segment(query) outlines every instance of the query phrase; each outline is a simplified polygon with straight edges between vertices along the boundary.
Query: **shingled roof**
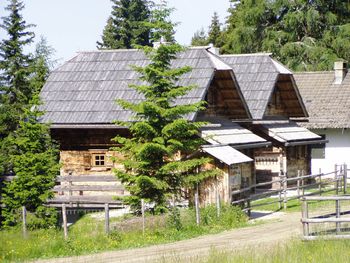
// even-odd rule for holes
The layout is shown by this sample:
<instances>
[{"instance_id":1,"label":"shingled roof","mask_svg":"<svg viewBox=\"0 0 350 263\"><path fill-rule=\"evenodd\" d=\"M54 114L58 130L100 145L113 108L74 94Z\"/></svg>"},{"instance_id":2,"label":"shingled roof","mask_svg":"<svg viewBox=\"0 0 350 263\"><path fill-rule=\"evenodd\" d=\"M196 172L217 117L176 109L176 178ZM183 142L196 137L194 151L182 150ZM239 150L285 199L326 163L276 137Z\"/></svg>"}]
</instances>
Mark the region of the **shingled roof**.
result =
<instances>
[{"instance_id":1,"label":"shingled roof","mask_svg":"<svg viewBox=\"0 0 350 263\"><path fill-rule=\"evenodd\" d=\"M265 111L272 95L280 74L291 75L292 77L292 72L278 62L271 58L271 54L267 53L257 53L255 54L221 55L222 60L231 66L234 72L248 106L254 120L255 119L263 119ZM299 95L297 89L295 89L297 96ZM304 107L304 104L299 106Z\"/></svg>"},{"instance_id":2,"label":"shingled roof","mask_svg":"<svg viewBox=\"0 0 350 263\"><path fill-rule=\"evenodd\" d=\"M309 123L301 123L299 124L305 127L318 129L325 128L350 128L350 75L348 74L342 82L341 84L333 84L335 76L333 71L329 71L325 72L313 72L295 73L294 76L305 104L309 113Z\"/></svg>"},{"instance_id":3,"label":"shingled roof","mask_svg":"<svg viewBox=\"0 0 350 263\"><path fill-rule=\"evenodd\" d=\"M132 113L124 110L116 104L115 99L123 99L135 102L142 100L143 96L134 90L129 88L129 84L142 84L139 80L139 74L132 69L131 65L143 66L147 65L148 61L143 52L136 50L115 50L111 51L104 51L82 52L51 73L41 93L42 100L44 101L44 109L46 113L43 121L55 124L106 124L111 123L116 120L122 120L126 121L132 119ZM181 53L177 59L173 61L173 67L189 66L192 67L192 71L182 76L179 84L184 85L196 85L197 87L184 96L177 99L176 103L181 104L194 103L204 99L204 97L216 70L233 70L227 65L220 61L204 48L192 48ZM195 118L195 113L188 117L192 120Z\"/></svg>"}]
</instances>

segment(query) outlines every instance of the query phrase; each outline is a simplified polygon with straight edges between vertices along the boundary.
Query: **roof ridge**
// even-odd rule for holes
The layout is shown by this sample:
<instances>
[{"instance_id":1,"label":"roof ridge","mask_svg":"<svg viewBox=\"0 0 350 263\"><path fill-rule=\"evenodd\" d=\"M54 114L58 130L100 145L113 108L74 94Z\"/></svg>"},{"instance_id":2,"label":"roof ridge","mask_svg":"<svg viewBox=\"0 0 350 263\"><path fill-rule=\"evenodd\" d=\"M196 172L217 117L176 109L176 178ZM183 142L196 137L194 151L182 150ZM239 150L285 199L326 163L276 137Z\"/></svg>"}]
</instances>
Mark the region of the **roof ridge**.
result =
<instances>
[{"instance_id":1,"label":"roof ridge","mask_svg":"<svg viewBox=\"0 0 350 263\"><path fill-rule=\"evenodd\" d=\"M230 57L245 56L271 56L272 54L273 53L265 52L262 52L258 53L253 53L237 54L225 54L219 55L222 57Z\"/></svg>"},{"instance_id":2,"label":"roof ridge","mask_svg":"<svg viewBox=\"0 0 350 263\"><path fill-rule=\"evenodd\" d=\"M295 76L295 74L317 74L326 73L330 73L334 74L334 70L330 70L328 71L303 71L293 72Z\"/></svg>"},{"instance_id":3,"label":"roof ridge","mask_svg":"<svg viewBox=\"0 0 350 263\"><path fill-rule=\"evenodd\" d=\"M219 67L221 66L228 67L224 69L221 68L221 70L232 70L233 72L233 68L231 66L221 59L221 57L215 54L209 50L209 48L203 50L210 61L214 69L220 70L220 67L219 69L217 64L216 66L214 59L217 59L219 63L223 64L221 65L219 65Z\"/></svg>"}]
</instances>

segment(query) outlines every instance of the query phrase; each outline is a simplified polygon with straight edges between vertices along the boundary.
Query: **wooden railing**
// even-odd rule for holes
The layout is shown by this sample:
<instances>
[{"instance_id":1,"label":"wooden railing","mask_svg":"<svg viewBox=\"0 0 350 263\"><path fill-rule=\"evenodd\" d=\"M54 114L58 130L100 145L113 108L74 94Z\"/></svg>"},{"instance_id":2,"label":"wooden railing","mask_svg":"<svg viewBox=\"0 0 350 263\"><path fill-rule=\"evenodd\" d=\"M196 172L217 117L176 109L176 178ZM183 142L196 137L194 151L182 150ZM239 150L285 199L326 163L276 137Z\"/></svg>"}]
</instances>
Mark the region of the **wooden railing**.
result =
<instances>
[{"instance_id":1,"label":"wooden railing","mask_svg":"<svg viewBox=\"0 0 350 263\"><path fill-rule=\"evenodd\" d=\"M281 175L281 178L267 182L259 183L237 190L231 191L231 197L243 196L241 199L232 201L231 204L242 206L244 211L250 212L253 208L271 204L278 203L280 210L283 204L284 209L286 209L288 201L309 195L320 195L326 192L335 191L337 195L341 192L346 193L347 189L347 172L348 172L346 164L342 165L336 165L336 169L332 172L326 173L321 173L313 175L302 175L302 171L298 171L298 176L290 178ZM258 190L257 188L275 184L279 185L278 189L266 190ZM277 196L274 200L263 202L259 202L259 204L252 204L252 202L264 198L272 197ZM287 196L287 191L296 190L297 194L293 196ZM313 192L304 192L309 189L313 189Z\"/></svg>"},{"instance_id":2,"label":"wooden railing","mask_svg":"<svg viewBox=\"0 0 350 263\"><path fill-rule=\"evenodd\" d=\"M59 176L56 180L59 184L54 187L53 191L57 193L53 199L48 200L48 206L60 207L64 203L69 207L104 207L106 203L111 207L121 207L123 203L119 200L117 200L118 196L124 196L124 187L119 184L104 184L107 183L119 182L115 176L111 175L70 175L66 176ZM86 192L90 192L87 195Z\"/></svg>"},{"instance_id":3,"label":"wooden railing","mask_svg":"<svg viewBox=\"0 0 350 263\"><path fill-rule=\"evenodd\" d=\"M350 196L329 196L323 197L310 196L301 198L302 204L302 217L301 221L303 225L303 238L306 240L313 240L321 238L324 239L350 239L349 227L347 225L344 230L340 227L342 223L350 223L350 218L345 216L350 214L349 203L347 210L343 209L341 205L344 204L344 201L350 201ZM324 214L320 215L320 210L317 216L309 217L309 202L317 202L320 207L321 203L327 201L334 202L334 205L328 206L326 207L332 209ZM318 230L310 231L310 224L321 224L323 225L328 224L328 228L325 232L326 227L323 228L323 231ZM329 228L329 224L331 224L334 223L334 228Z\"/></svg>"}]
</instances>

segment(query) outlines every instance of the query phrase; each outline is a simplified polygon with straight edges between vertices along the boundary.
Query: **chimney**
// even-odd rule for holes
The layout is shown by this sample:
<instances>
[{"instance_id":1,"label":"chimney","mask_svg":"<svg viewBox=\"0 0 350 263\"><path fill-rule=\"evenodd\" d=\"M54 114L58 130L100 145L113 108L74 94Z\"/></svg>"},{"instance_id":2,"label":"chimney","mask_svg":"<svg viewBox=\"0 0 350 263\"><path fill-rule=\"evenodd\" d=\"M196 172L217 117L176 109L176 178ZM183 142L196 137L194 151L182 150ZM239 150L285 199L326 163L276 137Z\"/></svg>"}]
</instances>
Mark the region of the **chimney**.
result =
<instances>
[{"instance_id":1,"label":"chimney","mask_svg":"<svg viewBox=\"0 0 350 263\"><path fill-rule=\"evenodd\" d=\"M165 38L162 36L159 42L153 42L153 48L157 49L158 48L163 44L168 44L168 42L166 42Z\"/></svg>"},{"instance_id":2,"label":"chimney","mask_svg":"<svg viewBox=\"0 0 350 263\"><path fill-rule=\"evenodd\" d=\"M347 67L347 61L342 60L340 61L335 61L334 65L334 69L335 75L334 84L341 84L344 79L346 75L348 70Z\"/></svg>"},{"instance_id":3,"label":"chimney","mask_svg":"<svg viewBox=\"0 0 350 263\"><path fill-rule=\"evenodd\" d=\"M216 47L213 47L215 46L211 43L210 42L209 47L207 50L216 55L220 55L220 49Z\"/></svg>"}]
</instances>

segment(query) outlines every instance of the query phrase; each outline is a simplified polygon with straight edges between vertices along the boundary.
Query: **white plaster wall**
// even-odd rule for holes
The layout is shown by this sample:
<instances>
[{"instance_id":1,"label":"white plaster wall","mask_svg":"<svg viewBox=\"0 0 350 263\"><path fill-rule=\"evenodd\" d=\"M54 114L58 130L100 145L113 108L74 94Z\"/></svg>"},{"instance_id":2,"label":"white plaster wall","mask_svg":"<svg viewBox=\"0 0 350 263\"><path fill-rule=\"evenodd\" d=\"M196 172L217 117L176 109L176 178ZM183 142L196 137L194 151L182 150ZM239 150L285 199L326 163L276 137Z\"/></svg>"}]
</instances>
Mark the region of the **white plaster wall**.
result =
<instances>
[{"instance_id":1,"label":"white plaster wall","mask_svg":"<svg viewBox=\"0 0 350 263\"><path fill-rule=\"evenodd\" d=\"M312 174L318 174L320 167L323 173L334 171L334 164L340 164L347 163L349 169L350 167L350 129L316 129L311 131L320 135L326 134L326 139L330 141L326 144L325 155L325 159L316 159L312 158L311 165Z\"/></svg>"}]
</instances>

